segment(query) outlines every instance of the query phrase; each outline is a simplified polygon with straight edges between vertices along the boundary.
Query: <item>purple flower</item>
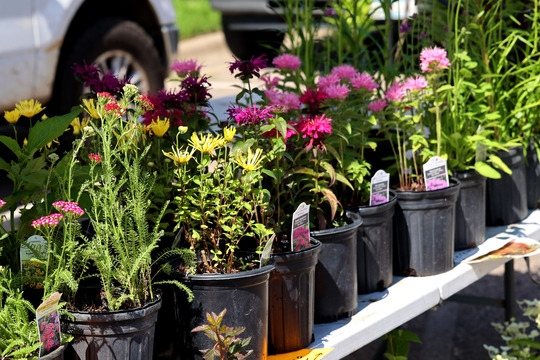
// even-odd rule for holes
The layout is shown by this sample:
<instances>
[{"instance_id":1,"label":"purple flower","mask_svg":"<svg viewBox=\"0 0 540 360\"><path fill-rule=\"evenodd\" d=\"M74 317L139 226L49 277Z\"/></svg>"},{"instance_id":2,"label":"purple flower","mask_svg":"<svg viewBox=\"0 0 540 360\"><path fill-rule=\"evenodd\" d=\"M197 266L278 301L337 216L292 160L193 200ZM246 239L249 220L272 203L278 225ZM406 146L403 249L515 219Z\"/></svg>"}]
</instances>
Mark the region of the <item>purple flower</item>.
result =
<instances>
[{"instance_id":1,"label":"purple flower","mask_svg":"<svg viewBox=\"0 0 540 360\"><path fill-rule=\"evenodd\" d=\"M436 178L433 179L430 179L426 181L426 188L428 191L441 189L449 187L446 181L442 179Z\"/></svg>"},{"instance_id":2,"label":"purple flower","mask_svg":"<svg viewBox=\"0 0 540 360\"><path fill-rule=\"evenodd\" d=\"M268 118L272 118L273 116L271 113L271 108L262 109L262 106L258 108L257 106L249 106L245 108L240 107L236 108L228 108L227 112L229 116L229 120L235 119L238 125L254 125L263 124L267 122Z\"/></svg>"},{"instance_id":3,"label":"purple flower","mask_svg":"<svg viewBox=\"0 0 540 360\"><path fill-rule=\"evenodd\" d=\"M229 71L233 74L236 70L239 73L234 76L243 80L247 80L255 76L260 78L260 70L266 68L267 62L266 56L267 55L263 54L255 58L253 57L249 60L242 61L235 58L235 62L229 62Z\"/></svg>"},{"instance_id":4,"label":"purple flower","mask_svg":"<svg viewBox=\"0 0 540 360\"><path fill-rule=\"evenodd\" d=\"M411 30L411 27L409 26L407 21L406 20L401 24L400 29L400 33L406 33Z\"/></svg>"},{"instance_id":5,"label":"purple flower","mask_svg":"<svg viewBox=\"0 0 540 360\"><path fill-rule=\"evenodd\" d=\"M198 76L199 73L202 67L202 65L198 65L196 61L194 60L190 60L180 61L176 60L170 67L170 69L176 72L178 76L183 77L189 75L194 76Z\"/></svg>"},{"instance_id":6,"label":"purple flower","mask_svg":"<svg viewBox=\"0 0 540 360\"><path fill-rule=\"evenodd\" d=\"M371 205L377 205L382 204L388 202L388 200L384 195L377 193L376 193L372 195L371 200Z\"/></svg>"}]
</instances>

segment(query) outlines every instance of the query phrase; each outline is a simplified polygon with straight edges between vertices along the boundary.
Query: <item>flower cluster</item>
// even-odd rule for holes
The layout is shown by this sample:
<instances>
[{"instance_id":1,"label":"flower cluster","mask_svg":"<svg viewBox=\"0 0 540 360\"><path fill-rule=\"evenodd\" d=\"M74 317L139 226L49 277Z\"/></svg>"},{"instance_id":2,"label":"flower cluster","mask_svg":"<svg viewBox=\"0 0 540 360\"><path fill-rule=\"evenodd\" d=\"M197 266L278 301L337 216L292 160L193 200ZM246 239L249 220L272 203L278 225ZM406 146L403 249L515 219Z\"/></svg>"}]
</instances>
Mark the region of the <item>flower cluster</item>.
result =
<instances>
[{"instance_id":1,"label":"flower cluster","mask_svg":"<svg viewBox=\"0 0 540 360\"><path fill-rule=\"evenodd\" d=\"M41 335L41 340L48 354L49 353L60 345L60 334L58 333L59 325L58 312L53 313L48 315L43 319L41 319L39 324Z\"/></svg>"},{"instance_id":2,"label":"flower cluster","mask_svg":"<svg viewBox=\"0 0 540 360\"><path fill-rule=\"evenodd\" d=\"M0 208L3 207L6 203L4 200L0 199Z\"/></svg>"},{"instance_id":3,"label":"flower cluster","mask_svg":"<svg viewBox=\"0 0 540 360\"><path fill-rule=\"evenodd\" d=\"M57 201L52 204L55 209L65 214L66 215L72 215L78 217L79 217L85 214L84 210L80 207L78 203L76 202Z\"/></svg>"},{"instance_id":4,"label":"flower cluster","mask_svg":"<svg viewBox=\"0 0 540 360\"><path fill-rule=\"evenodd\" d=\"M91 154L88 154L89 159L93 161L98 162L98 163L102 161L100 156L99 155L94 153L89 153Z\"/></svg>"},{"instance_id":5,"label":"flower cluster","mask_svg":"<svg viewBox=\"0 0 540 360\"><path fill-rule=\"evenodd\" d=\"M235 58L235 62L230 62L229 70L232 74L236 71L238 71L238 74L234 75L244 81L248 80L254 77L260 77L260 71L267 67L267 62L266 55L263 54L257 57L253 57L249 60L242 61Z\"/></svg>"},{"instance_id":6,"label":"flower cluster","mask_svg":"<svg viewBox=\"0 0 540 360\"><path fill-rule=\"evenodd\" d=\"M95 94L102 92L106 92L111 94L118 95L126 84L129 84L130 80L126 78L120 79L111 72L110 71L105 73L101 68L94 64L89 65L85 62L81 65L75 63L72 67L74 72L74 76L93 92Z\"/></svg>"},{"instance_id":7,"label":"flower cluster","mask_svg":"<svg viewBox=\"0 0 540 360\"><path fill-rule=\"evenodd\" d=\"M47 228L53 228L58 225L60 220L64 218L65 217L61 214L57 213L55 213L45 216L33 221L30 225L36 229Z\"/></svg>"}]
</instances>

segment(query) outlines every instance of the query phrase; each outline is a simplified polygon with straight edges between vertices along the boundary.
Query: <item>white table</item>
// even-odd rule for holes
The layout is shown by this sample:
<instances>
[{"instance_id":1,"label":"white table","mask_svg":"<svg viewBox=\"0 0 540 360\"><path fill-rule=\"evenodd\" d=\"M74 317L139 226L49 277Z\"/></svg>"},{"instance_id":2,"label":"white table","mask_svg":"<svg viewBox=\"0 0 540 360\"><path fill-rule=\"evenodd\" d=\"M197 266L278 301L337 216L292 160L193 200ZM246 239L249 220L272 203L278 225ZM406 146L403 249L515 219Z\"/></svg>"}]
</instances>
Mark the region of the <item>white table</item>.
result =
<instances>
[{"instance_id":1,"label":"white table","mask_svg":"<svg viewBox=\"0 0 540 360\"><path fill-rule=\"evenodd\" d=\"M486 275L494 269L506 263L510 259L499 259L471 264L460 262L464 259L476 253L491 247L502 240L507 239L511 236L524 237L540 240L540 209L529 213L528 217L519 223L506 226L486 228L486 242L477 248L456 252L454 259L456 266L451 270L445 273L433 276L423 277L394 277L393 283L385 291L358 296L358 312L350 318L342 319L332 323L316 324L314 330L315 340L308 349L333 348L324 358L325 360L340 359L345 356L364 346L442 302Z\"/></svg>"}]
</instances>

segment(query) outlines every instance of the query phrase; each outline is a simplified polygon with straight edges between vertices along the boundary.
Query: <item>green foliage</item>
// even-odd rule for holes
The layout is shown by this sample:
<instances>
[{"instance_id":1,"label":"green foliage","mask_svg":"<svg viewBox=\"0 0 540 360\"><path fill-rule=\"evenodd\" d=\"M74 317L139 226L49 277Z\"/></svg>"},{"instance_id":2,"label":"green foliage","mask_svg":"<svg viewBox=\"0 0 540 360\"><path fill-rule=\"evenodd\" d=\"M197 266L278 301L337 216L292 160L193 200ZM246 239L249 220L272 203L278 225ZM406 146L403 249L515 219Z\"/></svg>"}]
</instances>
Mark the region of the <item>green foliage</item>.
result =
<instances>
[{"instance_id":1,"label":"green foliage","mask_svg":"<svg viewBox=\"0 0 540 360\"><path fill-rule=\"evenodd\" d=\"M17 286L14 286L10 269L4 268L0 266L0 354L3 359L24 359L37 357L40 344L38 330L35 319L31 319L30 315L34 315L35 311L32 305L28 301L23 298L23 294Z\"/></svg>"},{"instance_id":2,"label":"green foliage","mask_svg":"<svg viewBox=\"0 0 540 360\"><path fill-rule=\"evenodd\" d=\"M384 355L387 359L392 360L406 360L408 355L410 342L421 343L420 339L412 332L407 330L401 329L394 329L383 337L387 342L387 350Z\"/></svg>"},{"instance_id":3,"label":"green foliage","mask_svg":"<svg viewBox=\"0 0 540 360\"><path fill-rule=\"evenodd\" d=\"M245 331L245 327L229 327L221 323L226 313L226 308L218 315L212 312L211 314L207 313L206 315L208 324L198 326L191 331L194 332L198 332L203 331L207 337L213 341L215 345L210 349L201 350L204 360L212 360L216 358L223 360L242 360L248 357L254 350L245 350L249 344L251 337L244 339L236 337Z\"/></svg>"},{"instance_id":4,"label":"green foliage","mask_svg":"<svg viewBox=\"0 0 540 360\"><path fill-rule=\"evenodd\" d=\"M177 24L180 30L180 39L186 39L209 32L221 30L221 22L220 13L212 9L209 0L174 0L173 4L175 8L177 19Z\"/></svg>"}]
</instances>

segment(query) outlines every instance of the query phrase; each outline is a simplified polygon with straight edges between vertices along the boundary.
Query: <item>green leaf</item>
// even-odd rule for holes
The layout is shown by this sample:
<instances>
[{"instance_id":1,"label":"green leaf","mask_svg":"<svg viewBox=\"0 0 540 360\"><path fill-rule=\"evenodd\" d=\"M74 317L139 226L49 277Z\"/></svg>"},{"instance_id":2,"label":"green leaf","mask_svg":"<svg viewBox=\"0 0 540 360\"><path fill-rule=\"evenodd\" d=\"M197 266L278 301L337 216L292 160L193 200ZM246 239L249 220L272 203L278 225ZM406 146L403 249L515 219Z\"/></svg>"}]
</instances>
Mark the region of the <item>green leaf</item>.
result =
<instances>
[{"instance_id":1,"label":"green leaf","mask_svg":"<svg viewBox=\"0 0 540 360\"><path fill-rule=\"evenodd\" d=\"M21 161L24 156L18 144L14 139L7 136L2 135L1 137L0 135L0 141L14 153L20 161Z\"/></svg>"},{"instance_id":2,"label":"green leaf","mask_svg":"<svg viewBox=\"0 0 540 360\"><path fill-rule=\"evenodd\" d=\"M512 170L497 156L494 154L490 154L489 157L490 162L497 168L501 169L502 170L508 174L512 174Z\"/></svg>"},{"instance_id":3,"label":"green leaf","mask_svg":"<svg viewBox=\"0 0 540 360\"><path fill-rule=\"evenodd\" d=\"M277 180L277 178L274 173L270 170L266 169L262 169L262 172L268 176L276 180Z\"/></svg>"},{"instance_id":4,"label":"green leaf","mask_svg":"<svg viewBox=\"0 0 540 360\"><path fill-rule=\"evenodd\" d=\"M330 163L323 161L321 161L320 164L326 171L327 173L330 177L331 181L329 186L332 186L335 181L336 177L336 173L334 168Z\"/></svg>"},{"instance_id":5,"label":"green leaf","mask_svg":"<svg viewBox=\"0 0 540 360\"><path fill-rule=\"evenodd\" d=\"M70 124L72 120L82 112L83 108L78 108L70 113L45 119L37 122L29 131L27 147L30 155L41 149L49 143L63 134Z\"/></svg>"},{"instance_id":6,"label":"green leaf","mask_svg":"<svg viewBox=\"0 0 540 360\"><path fill-rule=\"evenodd\" d=\"M496 170L495 169L484 162L480 161L476 161L474 165L474 169L480 174L488 178L497 179L501 178L501 174Z\"/></svg>"},{"instance_id":7,"label":"green leaf","mask_svg":"<svg viewBox=\"0 0 540 360\"><path fill-rule=\"evenodd\" d=\"M285 139L287 134L287 122L281 117L277 117L274 122L277 129L280 133L283 138Z\"/></svg>"}]
</instances>

